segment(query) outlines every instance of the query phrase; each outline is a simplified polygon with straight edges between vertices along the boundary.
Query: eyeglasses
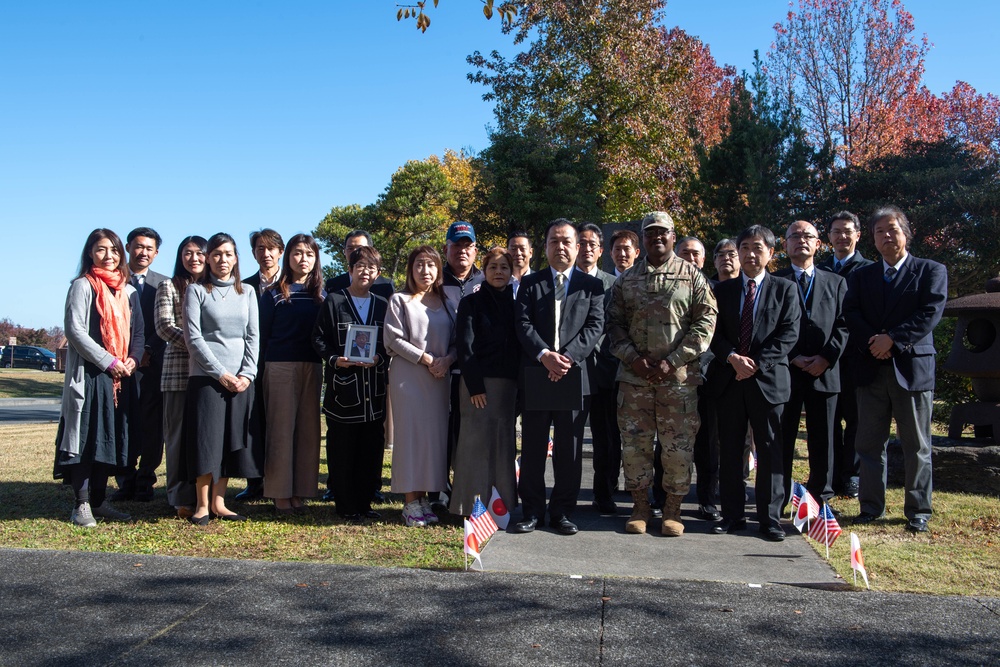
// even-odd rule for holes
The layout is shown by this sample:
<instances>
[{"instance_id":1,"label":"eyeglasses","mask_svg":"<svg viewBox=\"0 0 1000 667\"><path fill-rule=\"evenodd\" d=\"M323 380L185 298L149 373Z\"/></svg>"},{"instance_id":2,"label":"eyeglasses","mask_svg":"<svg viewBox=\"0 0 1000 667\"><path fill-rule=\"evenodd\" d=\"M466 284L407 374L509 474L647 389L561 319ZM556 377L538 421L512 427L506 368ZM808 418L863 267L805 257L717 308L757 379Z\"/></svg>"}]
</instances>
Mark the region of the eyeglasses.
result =
<instances>
[{"instance_id":1,"label":"eyeglasses","mask_svg":"<svg viewBox=\"0 0 1000 667\"><path fill-rule=\"evenodd\" d=\"M379 267L372 265L368 264L358 263L353 266L352 270L361 272L366 273L375 273L379 271Z\"/></svg>"},{"instance_id":2,"label":"eyeglasses","mask_svg":"<svg viewBox=\"0 0 1000 667\"><path fill-rule=\"evenodd\" d=\"M715 253L714 256L716 258L735 259L739 253L733 250L729 251L720 251Z\"/></svg>"},{"instance_id":3,"label":"eyeglasses","mask_svg":"<svg viewBox=\"0 0 1000 667\"><path fill-rule=\"evenodd\" d=\"M647 238L655 238L659 236L666 236L673 233L674 229L668 229L660 227L656 227L643 230L643 236Z\"/></svg>"},{"instance_id":4,"label":"eyeglasses","mask_svg":"<svg viewBox=\"0 0 1000 667\"><path fill-rule=\"evenodd\" d=\"M841 236L848 237L855 235L858 232L855 230L842 230L836 229L829 232L830 236L839 237Z\"/></svg>"},{"instance_id":5,"label":"eyeglasses","mask_svg":"<svg viewBox=\"0 0 1000 667\"><path fill-rule=\"evenodd\" d=\"M794 233L787 236L785 240L799 240L810 241L818 239L819 237L810 233Z\"/></svg>"},{"instance_id":6,"label":"eyeglasses","mask_svg":"<svg viewBox=\"0 0 1000 667\"><path fill-rule=\"evenodd\" d=\"M600 243L595 241L581 241L579 246L588 248L593 249L600 247Z\"/></svg>"}]
</instances>

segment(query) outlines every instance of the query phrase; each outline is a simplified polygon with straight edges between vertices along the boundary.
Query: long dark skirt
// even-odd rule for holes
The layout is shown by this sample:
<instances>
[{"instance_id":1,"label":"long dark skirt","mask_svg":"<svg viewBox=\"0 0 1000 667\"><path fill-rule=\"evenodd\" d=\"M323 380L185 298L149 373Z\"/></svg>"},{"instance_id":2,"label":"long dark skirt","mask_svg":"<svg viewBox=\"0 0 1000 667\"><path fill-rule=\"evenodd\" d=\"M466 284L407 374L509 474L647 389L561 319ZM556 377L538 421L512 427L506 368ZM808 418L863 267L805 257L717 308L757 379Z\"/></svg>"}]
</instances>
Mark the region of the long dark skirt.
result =
<instances>
[{"instance_id":1,"label":"long dark skirt","mask_svg":"<svg viewBox=\"0 0 1000 667\"><path fill-rule=\"evenodd\" d=\"M256 435L251 423L251 416L254 399L254 386L252 382L245 392L235 393L225 390L218 381L204 376L193 376L189 378L185 402L185 440L182 466L184 478L192 482L202 475L211 474L213 481L230 477L251 478L260 477L262 472L249 454Z\"/></svg>"},{"instance_id":2,"label":"long dark skirt","mask_svg":"<svg viewBox=\"0 0 1000 667\"><path fill-rule=\"evenodd\" d=\"M90 362L84 362L84 403L81 418L79 453L72 456L59 450L65 427L65 415L61 415L56 438L56 448L53 479L62 479L68 485L71 476L68 467L81 463L97 464L95 469L112 474L128 465L128 418L130 401L136 398L129 392L133 384L123 379L119 393L117 407L114 403L113 379Z\"/></svg>"}]
</instances>

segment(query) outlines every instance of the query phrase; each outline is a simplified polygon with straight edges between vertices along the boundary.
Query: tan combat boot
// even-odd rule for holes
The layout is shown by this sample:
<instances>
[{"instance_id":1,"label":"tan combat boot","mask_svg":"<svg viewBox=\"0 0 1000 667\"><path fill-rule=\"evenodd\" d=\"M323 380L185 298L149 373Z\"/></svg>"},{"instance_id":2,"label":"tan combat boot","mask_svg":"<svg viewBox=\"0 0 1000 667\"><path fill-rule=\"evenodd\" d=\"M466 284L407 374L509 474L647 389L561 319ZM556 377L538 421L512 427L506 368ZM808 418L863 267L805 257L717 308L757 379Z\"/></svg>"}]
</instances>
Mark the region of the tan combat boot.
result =
<instances>
[{"instance_id":1,"label":"tan combat boot","mask_svg":"<svg viewBox=\"0 0 1000 667\"><path fill-rule=\"evenodd\" d=\"M628 533L642 534L646 532L646 528L651 516L651 510L646 489L636 490L631 491L634 504L633 510L629 519L626 523L625 531Z\"/></svg>"},{"instance_id":2,"label":"tan combat boot","mask_svg":"<svg viewBox=\"0 0 1000 667\"><path fill-rule=\"evenodd\" d=\"M681 520L681 505L684 497L680 495L668 494L666 497L663 512L663 518L661 526L661 534L665 536L669 536L673 537L682 535L684 531L684 526Z\"/></svg>"}]
</instances>

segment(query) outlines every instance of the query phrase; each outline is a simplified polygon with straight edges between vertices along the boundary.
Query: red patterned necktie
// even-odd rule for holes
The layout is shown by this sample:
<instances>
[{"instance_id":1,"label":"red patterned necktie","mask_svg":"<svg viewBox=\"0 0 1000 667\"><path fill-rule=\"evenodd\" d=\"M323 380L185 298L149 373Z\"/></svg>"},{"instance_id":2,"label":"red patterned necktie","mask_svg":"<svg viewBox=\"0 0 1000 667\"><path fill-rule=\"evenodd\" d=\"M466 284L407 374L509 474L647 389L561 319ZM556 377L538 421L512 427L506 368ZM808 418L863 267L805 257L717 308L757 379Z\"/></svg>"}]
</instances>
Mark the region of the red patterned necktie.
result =
<instances>
[{"instance_id":1,"label":"red patterned necktie","mask_svg":"<svg viewBox=\"0 0 1000 667\"><path fill-rule=\"evenodd\" d=\"M756 282L752 279L747 281L747 290L742 309L739 337L739 347L738 351L741 356L746 356L749 352L749 350L753 327L753 312L756 290Z\"/></svg>"}]
</instances>

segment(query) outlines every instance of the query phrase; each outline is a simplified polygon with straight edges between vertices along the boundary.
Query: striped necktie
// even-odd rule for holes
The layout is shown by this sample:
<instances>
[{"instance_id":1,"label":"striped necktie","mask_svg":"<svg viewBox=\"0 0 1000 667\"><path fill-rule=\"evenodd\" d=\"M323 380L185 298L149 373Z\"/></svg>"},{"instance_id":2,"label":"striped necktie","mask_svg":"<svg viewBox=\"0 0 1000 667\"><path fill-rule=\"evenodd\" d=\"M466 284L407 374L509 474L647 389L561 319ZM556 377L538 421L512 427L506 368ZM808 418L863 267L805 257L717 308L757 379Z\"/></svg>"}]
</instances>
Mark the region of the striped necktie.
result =
<instances>
[{"instance_id":1,"label":"striped necktie","mask_svg":"<svg viewBox=\"0 0 1000 667\"><path fill-rule=\"evenodd\" d=\"M751 278L747 283L747 289L741 314L741 319L739 337L739 347L738 351L741 356L746 356L749 350L753 327L753 311L756 293L756 282Z\"/></svg>"}]
</instances>

